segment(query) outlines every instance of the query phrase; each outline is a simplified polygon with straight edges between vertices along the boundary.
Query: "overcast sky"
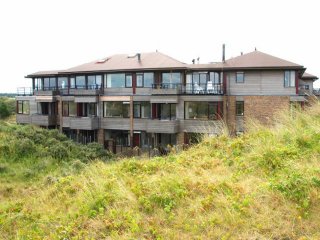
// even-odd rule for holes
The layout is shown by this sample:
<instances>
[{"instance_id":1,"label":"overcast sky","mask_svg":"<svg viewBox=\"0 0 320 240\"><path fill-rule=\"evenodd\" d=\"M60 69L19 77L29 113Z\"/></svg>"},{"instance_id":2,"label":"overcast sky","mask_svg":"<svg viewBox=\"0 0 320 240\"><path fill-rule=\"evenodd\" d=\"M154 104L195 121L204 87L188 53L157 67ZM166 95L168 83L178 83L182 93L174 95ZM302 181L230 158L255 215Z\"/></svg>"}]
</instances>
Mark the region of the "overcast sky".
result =
<instances>
[{"instance_id":1,"label":"overcast sky","mask_svg":"<svg viewBox=\"0 0 320 240\"><path fill-rule=\"evenodd\" d=\"M269 0L265 1L251 0L207 0L180 1L176 0L70 0L1 0L0 5L0 62L1 70L0 92L16 92L16 87L31 86L31 80L23 78L28 74L42 70L51 70L64 69L117 53L129 53L159 51L169 55L183 62L191 63L192 58L200 57L200 63L216 61L221 61L221 44L226 43L226 58L238 56L242 52L246 53L254 50L255 46L260 51L306 66L309 73L320 76L320 69L319 4L317 0L292 1ZM315 86L320 87L319 80Z\"/></svg>"}]
</instances>

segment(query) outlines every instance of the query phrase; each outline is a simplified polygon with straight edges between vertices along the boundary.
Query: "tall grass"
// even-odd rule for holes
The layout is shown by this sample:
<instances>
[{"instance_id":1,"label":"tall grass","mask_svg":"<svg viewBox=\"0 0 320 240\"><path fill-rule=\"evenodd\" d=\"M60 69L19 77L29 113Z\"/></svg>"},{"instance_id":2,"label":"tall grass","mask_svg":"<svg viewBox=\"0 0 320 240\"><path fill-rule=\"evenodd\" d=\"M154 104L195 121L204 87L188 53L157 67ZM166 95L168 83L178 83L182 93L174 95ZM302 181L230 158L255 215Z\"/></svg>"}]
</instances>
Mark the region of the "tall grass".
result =
<instances>
[{"instance_id":1,"label":"tall grass","mask_svg":"<svg viewBox=\"0 0 320 240\"><path fill-rule=\"evenodd\" d=\"M319 199L320 187L320 106L317 102L314 106L305 110L278 115L276 123L271 129L256 123L242 136L231 138L226 134L215 137L207 137L200 143L181 153L144 160L134 158L108 162L96 160L86 161L70 157L66 160L48 156L57 161L54 171L42 173L36 179L26 182L15 180L9 173L22 162L18 157L19 152L8 155L6 161L0 170L0 235L5 239L320 239L320 203ZM37 136L31 136L25 133L36 149L42 145ZM42 168L40 162L50 161L42 156L43 161L38 161L30 166ZM32 162L35 156L31 155L25 158L23 162ZM5 131L0 131L1 137L10 138ZM19 139L25 139L19 134Z\"/></svg>"}]
</instances>

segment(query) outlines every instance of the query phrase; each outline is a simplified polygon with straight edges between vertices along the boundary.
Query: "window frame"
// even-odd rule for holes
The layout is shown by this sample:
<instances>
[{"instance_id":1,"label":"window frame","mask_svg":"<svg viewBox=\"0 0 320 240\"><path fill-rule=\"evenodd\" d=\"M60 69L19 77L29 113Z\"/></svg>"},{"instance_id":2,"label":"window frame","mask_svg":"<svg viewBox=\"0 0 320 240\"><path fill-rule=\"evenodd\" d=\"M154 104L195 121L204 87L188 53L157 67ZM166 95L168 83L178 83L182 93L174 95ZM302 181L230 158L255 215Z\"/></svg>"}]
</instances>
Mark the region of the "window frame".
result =
<instances>
[{"instance_id":1,"label":"window frame","mask_svg":"<svg viewBox=\"0 0 320 240\"><path fill-rule=\"evenodd\" d=\"M244 116L244 101L236 101L236 109L235 107L236 111L236 116ZM240 108L242 109L240 109L242 113L243 114L239 113L238 109L239 110L238 106L239 106L239 104L243 105L239 107L242 107Z\"/></svg>"},{"instance_id":2,"label":"window frame","mask_svg":"<svg viewBox=\"0 0 320 240\"><path fill-rule=\"evenodd\" d=\"M103 118L123 118L125 119L130 118L130 114L133 114L131 113L130 112L130 103L129 103L125 101L103 101ZM110 103L114 103L114 102L118 103L122 103L121 108L121 115L119 116L106 116L106 112L107 108L106 104ZM125 108L124 105L129 106L128 113L127 111L128 115L129 116L124 115L125 111L124 112Z\"/></svg>"},{"instance_id":3,"label":"window frame","mask_svg":"<svg viewBox=\"0 0 320 240\"><path fill-rule=\"evenodd\" d=\"M284 73L284 87L287 88L295 88L296 86L296 74L294 70L285 70ZM286 77L287 73L289 73L288 76L288 78L289 76L288 81L286 81ZM293 79L291 79L292 77L293 75Z\"/></svg>"},{"instance_id":4,"label":"window frame","mask_svg":"<svg viewBox=\"0 0 320 240\"><path fill-rule=\"evenodd\" d=\"M139 88L144 88L144 73L136 73L136 87ZM141 76L142 78L142 84L140 85L138 85L138 76Z\"/></svg>"},{"instance_id":5,"label":"window frame","mask_svg":"<svg viewBox=\"0 0 320 240\"><path fill-rule=\"evenodd\" d=\"M222 119L223 117L223 102L221 101L184 101L184 119L187 120L191 120L210 121L217 121ZM198 104L201 103L205 103L206 107L206 118L186 118L186 104L188 103ZM210 110L213 109L215 110L215 116L214 118L210 117L211 115ZM199 105L196 109L196 114L198 114Z\"/></svg>"},{"instance_id":6,"label":"window frame","mask_svg":"<svg viewBox=\"0 0 320 240\"><path fill-rule=\"evenodd\" d=\"M133 74L129 73L126 73L125 76L125 88L132 88L133 86ZM131 77L131 85L129 85L127 81L127 77Z\"/></svg>"},{"instance_id":7,"label":"window frame","mask_svg":"<svg viewBox=\"0 0 320 240\"><path fill-rule=\"evenodd\" d=\"M18 100L17 103L17 114L26 115L30 115L30 101L28 100Z\"/></svg>"},{"instance_id":8,"label":"window frame","mask_svg":"<svg viewBox=\"0 0 320 240\"><path fill-rule=\"evenodd\" d=\"M240 71L238 72L236 72L235 75L235 82L238 83L245 83L245 73ZM243 80L241 81L240 82L238 76L241 75L243 76Z\"/></svg>"}]
</instances>

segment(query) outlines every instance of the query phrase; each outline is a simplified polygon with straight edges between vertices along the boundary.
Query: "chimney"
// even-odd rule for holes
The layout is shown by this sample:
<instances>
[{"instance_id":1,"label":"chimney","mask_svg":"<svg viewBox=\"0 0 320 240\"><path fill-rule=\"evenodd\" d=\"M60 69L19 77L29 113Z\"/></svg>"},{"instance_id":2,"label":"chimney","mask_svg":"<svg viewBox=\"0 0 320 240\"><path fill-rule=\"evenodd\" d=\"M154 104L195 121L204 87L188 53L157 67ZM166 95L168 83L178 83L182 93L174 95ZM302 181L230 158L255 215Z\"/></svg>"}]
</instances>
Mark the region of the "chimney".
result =
<instances>
[{"instance_id":1,"label":"chimney","mask_svg":"<svg viewBox=\"0 0 320 240\"><path fill-rule=\"evenodd\" d=\"M243 55L243 52L241 52L241 55Z\"/></svg>"},{"instance_id":2,"label":"chimney","mask_svg":"<svg viewBox=\"0 0 320 240\"><path fill-rule=\"evenodd\" d=\"M222 61L224 64L225 60L225 44L223 44L222 47Z\"/></svg>"},{"instance_id":3,"label":"chimney","mask_svg":"<svg viewBox=\"0 0 320 240\"><path fill-rule=\"evenodd\" d=\"M195 64L195 59L192 59L192 63Z\"/></svg>"},{"instance_id":4,"label":"chimney","mask_svg":"<svg viewBox=\"0 0 320 240\"><path fill-rule=\"evenodd\" d=\"M138 58L139 63L141 60L141 54L139 53L136 54Z\"/></svg>"}]
</instances>

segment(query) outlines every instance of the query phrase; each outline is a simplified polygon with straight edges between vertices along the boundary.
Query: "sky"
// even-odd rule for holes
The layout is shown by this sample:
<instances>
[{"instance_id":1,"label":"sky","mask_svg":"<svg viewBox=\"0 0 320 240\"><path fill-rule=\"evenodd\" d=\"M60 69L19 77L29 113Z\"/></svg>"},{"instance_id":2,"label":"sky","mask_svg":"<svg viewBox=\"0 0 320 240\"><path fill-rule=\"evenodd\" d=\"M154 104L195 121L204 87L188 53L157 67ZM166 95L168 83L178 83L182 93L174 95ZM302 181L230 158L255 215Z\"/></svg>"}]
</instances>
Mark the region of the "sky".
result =
<instances>
[{"instance_id":1,"label":"sky","mask_svg":"<svg viewBox=\"0 0 320 240\"><path fill-rule=\"evenodd\" d=\"M23 77L29 74L42 70L56 70L65 69L115 54L122 53L153 52L157 50L185 63L191 63L192 59L200 57L200 63L221 61L222 44L226 43L226 58L237 57L241 52L248 53L255 49L297 63L306 67L308 73L320 76L320 63L318 56L320 52L319 15L318 1L314 0L297 1L275 0L219 0L101 0L14 0L6 1L2 0L0 4L0 64L2 72L0 82L0 92L10 92L15 93L18 87L31 87L31 80ZM320 87L320 82L316 81L315 87Z\"/></svg>"}]
</instances>

